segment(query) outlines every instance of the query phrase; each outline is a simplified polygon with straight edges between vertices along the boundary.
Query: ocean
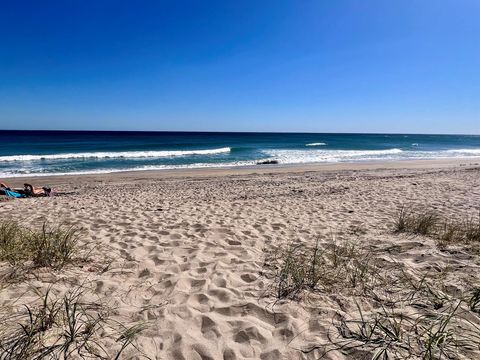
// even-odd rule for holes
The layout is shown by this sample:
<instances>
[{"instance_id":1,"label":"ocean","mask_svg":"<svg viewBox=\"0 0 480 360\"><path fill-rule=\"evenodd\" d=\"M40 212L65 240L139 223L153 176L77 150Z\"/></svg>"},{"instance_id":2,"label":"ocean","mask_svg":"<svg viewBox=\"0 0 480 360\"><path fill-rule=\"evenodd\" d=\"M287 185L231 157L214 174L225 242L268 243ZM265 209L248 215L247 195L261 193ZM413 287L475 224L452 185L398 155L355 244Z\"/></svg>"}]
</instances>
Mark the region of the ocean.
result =
<instances>
[{"instance_id":1,"label":"ocean","mask_svg":"<svg viewBox=\"0 0 480 360\"><path fill-rule=\"evenodd\" d=\"M209 132L111 132L89 131L8 131L2 130L0 134L0 178L23 176L35 176L63 174L85 174L140 170L154 170L184 168L228 167L251 166L266 160L275 160L282 164L329 163L423 159L480 158L480 136L470 135L357 134L309 133L231 133Z\"/></svg>"}]
</instances>

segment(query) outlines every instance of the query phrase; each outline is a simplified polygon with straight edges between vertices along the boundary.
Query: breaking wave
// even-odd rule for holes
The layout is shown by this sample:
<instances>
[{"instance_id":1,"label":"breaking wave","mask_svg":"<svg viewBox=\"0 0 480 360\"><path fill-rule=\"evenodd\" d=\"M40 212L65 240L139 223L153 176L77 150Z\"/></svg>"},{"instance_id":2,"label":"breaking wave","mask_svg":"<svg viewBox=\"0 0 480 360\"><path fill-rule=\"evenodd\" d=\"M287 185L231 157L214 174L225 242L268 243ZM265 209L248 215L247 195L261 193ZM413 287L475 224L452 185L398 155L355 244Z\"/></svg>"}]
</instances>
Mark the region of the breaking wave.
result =
<instances>
[{"instance_id":1,"label":"breaking wave","mask_svg":"<svg viewBox=\"0 0 480 360\"><path fill-rule=\"evenodd\" d=\"M131 159L134 158L156 158L181 156L198 155L212 155L224 153L229 153L232 149L229 147L201 150L183 150L153 151L137 151L115 152L96 152L74 153L57 154L37 155L22 155L0 156L0 162L23 161L53 160L62 159L104 159L127 158Z\"/></svg>"},{"instance_id":2,"label":"breaking wave","mask_svg":"<svg viewBox=\"0 0 480 360\"><path fill-rule=\"evenodd\" d=\"M265 154L276 160L280 163L287 164L303 163L326 162L353 161L365 160L384 159L393 157L403 153L402 149L394 148L393 149L381 150L273 150L265 151Z\"/></svg>"},{"instance_id":3,"label":"breaking wave","mask_svg":"<svg viewBox=\"0 0 480 360\"><path fill-rule=\"evenodd\" d=\"M318 146L323 146L327 145L326 143L322 142L319 142L315 143L311 143L304 145L307 146L311 147Z\"/></svg>"}]
</instances>

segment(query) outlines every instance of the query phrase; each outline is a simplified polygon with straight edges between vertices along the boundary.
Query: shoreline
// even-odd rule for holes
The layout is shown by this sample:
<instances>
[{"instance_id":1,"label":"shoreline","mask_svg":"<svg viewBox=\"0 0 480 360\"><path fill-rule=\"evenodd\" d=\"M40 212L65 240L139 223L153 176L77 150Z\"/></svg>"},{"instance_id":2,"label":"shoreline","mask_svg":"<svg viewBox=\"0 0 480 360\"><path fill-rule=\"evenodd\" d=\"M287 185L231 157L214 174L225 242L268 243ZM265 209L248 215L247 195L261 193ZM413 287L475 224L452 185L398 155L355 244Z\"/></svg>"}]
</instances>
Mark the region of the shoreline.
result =
<instances>
[{"instance_id":1,"label":"shoreline","mask_svg":"<svg viewBox=\"0 0 480 360\"><path fill-rule=\"evenodd\" d=\"M258 174L274 174L320 172L330 172L393 169L445 169L459 167L464 168L480 166L480 157L478 158L436 159L420 160L371 161L365 162L325 163L267 165L257 165L237 167L182 168L178 169L150 170L129 170L106 173L79 174L41 175L0 178L14 186L28 182L36 183L40 182L52 184L70 183L74 180L89 181L101 181L132 180L130 179L143 180L169 178L212 177Z\"/></svg>"}]
</instances>

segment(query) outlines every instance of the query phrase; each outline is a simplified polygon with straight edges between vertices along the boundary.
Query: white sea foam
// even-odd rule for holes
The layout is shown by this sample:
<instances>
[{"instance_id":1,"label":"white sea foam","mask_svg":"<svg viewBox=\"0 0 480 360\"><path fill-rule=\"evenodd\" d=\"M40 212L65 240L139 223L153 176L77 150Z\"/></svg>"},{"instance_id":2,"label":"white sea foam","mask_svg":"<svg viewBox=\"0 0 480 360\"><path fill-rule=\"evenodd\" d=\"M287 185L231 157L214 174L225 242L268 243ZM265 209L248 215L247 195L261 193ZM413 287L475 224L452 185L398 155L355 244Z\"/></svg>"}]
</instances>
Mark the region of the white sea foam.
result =
<instances>
[{"instance_id":1,"label":"white sea foam","mask_svg":"<svg viewBox=\"0 0 480 360\"><path fill-rule=\"evenodd\" d=\"M212 155L231 152L231 148L229 147L201 150L188 150L156 151L137 151L115 152L96 152L74 153L57 154L35 155L22 155L0 156L0 162L23 161L54 160L59 159L91 159L95 158L97 159L120 158L155 158L170 157L194 155Z\"/></svg>"},{"instance_id":2,"label":"white sea foam","mask_svg":"<svg viewBox=\"0 0 480 360\"><path fill-rule=\"evenodd\" d=\"M282 164L308 163L323 162L355 161L381 159L394 155L398 155L404 152L400 149L394 148L395 149L377 150L271 150L265 151L266 155Z\"/></svg>"},{"instance_id":3,"label":"white sea foam","mask_svg":"<svg viewBox=\"0 0 480 360\"><path fill-rule=\"evenodd\" d=\"M452 150L447 150L448 153L462 154L475 155L480 156L480 149L450 149Z\"/></svg>"},{"instance_id":4,"label":"white sea foam","mask_svg":"<svg viewBox=\"0 0 480 360\"><path fill-rule=\"evenodd\" d=\"M311 143L304 145L307 146L312 147L319 146L323 146L327 145L326 143L322 142L319 142L315 143Z\"/></svg>"}]
</instances>

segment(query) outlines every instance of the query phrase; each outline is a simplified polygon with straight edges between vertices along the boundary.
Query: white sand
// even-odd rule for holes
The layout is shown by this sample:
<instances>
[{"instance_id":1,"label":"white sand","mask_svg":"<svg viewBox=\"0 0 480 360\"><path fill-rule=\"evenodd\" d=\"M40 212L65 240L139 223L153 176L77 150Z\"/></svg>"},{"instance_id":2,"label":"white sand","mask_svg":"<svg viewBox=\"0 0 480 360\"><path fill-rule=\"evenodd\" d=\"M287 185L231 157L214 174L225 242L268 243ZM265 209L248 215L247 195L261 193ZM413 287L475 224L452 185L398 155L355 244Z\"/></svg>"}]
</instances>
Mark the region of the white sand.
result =
<instances>
[{"instance_id":1,"label":"white sand","mask_svg":"<svg viewBox=\"0 0 480 360\"><path fill-rule=\"evenodd\" d=\"M325 342L325 335L337 310L347 312L355 307L329 295L315 302L282 301L274 306L274 298L263 296L271 282L262 275L265 257L264 250L297 241L313 244L317 239L330 240L333 232L338 238L347 238L372 247L418 270L448 266L455 267L455 273L447 282L462 291L471 281L480 282L479 257L462 252L440 252L431 239L391 234L391 220L402 204L413 203L435 207L442 213L460 216L478 213L480 204L480 167L450 163L446 164L430 163L400 164L348 169L336 168L266 168L252 175L250 170L232 171L148 173L29 179L39 186L45 183L71 193L51 198L22 199L0 203L0 217L15 219L35 225L47 220L78 225L85 229L84 241L94 245L92 265L72 267L57 273L42 272L40 277L9 286L2 292L0 303L5 306L23 294L32 300L31 287L46 290L52 283L58 294L74 284L88 284L92 289L91 300L107 300L116 310L112 317L126 325L145 320L149 327L137 338L138 348L153 359L311 359L315 354L303 354L297 350L308 344ZM331 358L348 358L337 352L331 354ZM13 179L14 186L23 183L24 179ZM110 260L110 266L102 271Z\"/></svg>"}]
</instances>

